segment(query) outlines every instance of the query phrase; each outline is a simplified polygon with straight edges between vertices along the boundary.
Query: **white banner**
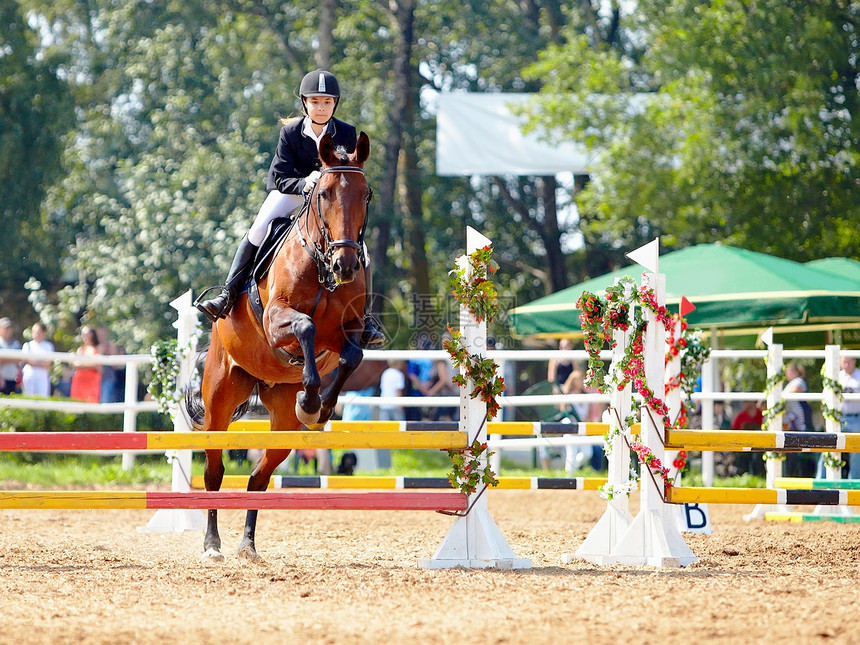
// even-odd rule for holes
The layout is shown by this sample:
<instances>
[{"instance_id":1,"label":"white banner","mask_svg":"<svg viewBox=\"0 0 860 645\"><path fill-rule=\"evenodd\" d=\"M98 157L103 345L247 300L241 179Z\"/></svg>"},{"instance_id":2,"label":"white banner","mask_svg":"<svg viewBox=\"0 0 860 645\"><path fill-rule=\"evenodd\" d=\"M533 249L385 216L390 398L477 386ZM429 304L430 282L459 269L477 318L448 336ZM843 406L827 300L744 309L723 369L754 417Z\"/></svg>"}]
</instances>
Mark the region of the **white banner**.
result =
<instances>
[{"instance_id":1,"label":"white banner","mask_svg":"<svg viewBox=\"0 0 860 645\"><path fill-rule=\"evenodd\" d=\"M438 97L437 128L437 174L444 176L483 175L511 175L547 176L559 173L587 174L587 165L592 159L585 146L566 141L553 143L543 140L537 131L524 135L521 128L527 117L515 116L510 109L511 105L520 105L533 98L534 94L500 93L440 93Z\"/></svg>"}]
</instances>

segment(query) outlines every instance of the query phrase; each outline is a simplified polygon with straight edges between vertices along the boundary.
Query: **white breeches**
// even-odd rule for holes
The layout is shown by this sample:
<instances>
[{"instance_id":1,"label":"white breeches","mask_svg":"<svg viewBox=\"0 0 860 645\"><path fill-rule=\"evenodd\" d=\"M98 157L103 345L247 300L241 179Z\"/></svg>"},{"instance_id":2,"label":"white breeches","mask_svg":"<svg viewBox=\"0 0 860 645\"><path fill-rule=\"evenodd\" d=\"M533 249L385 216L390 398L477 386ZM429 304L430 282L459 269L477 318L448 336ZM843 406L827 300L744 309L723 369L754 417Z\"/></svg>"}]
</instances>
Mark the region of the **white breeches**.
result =
<instances>
[{"instance_id":1,"label":"white breeches","mask_svg":"<svg viewBox=\"0 0 860 645\"><path fill-rule=\"evenodd\" d=\"M277 190L272 190L267 196L248 232L248 241L258 248L264 241L270 222L279 217L284 217L304 203L304 197L300 195L282 193ZM370 257L367 247L364 243L365 268L370 266Z\"/></svg>"},{"instance_id":2,"label":"white breeches","mask_svg":"<svg viewBox=\"0 0 860 645\"><path fill-rule=\"evenodd\" d=\"M248 241L255 246L260 246L264 239L271 221L279 217L284 217L304 203L303 195L285 194L273 189L267 196L248 232Z\"/></svg>"}]
</instances>

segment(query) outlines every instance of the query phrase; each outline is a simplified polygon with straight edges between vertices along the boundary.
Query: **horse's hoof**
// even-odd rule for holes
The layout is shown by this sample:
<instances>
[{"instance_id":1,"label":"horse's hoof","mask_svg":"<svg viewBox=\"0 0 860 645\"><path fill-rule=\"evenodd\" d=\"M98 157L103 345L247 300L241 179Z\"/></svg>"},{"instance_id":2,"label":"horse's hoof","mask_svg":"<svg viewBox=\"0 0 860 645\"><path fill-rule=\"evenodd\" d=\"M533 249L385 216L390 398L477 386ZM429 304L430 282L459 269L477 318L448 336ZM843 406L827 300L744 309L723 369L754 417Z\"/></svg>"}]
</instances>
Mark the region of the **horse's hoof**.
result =
<instances>
[{"instance_id":1,"label":"horse's hoof","mask_svg":"<svg viewBox=\"0 0 860 645\"><path fill-rule=\"evenodd\" d=\"M240 549L237 554L239 558L251 563L259 563L264 560L258 555L253 546L248 545Z\"/></svg>"},{"instance_id":2,"label":"horse's hoof","mask_svg":"<svg viewBox=\"0 0 860 645\"><path fill-rule=\"evenodd\" d=\"M213 548L208 548L201 557L201 561L212 563L221 563L225 561L225 558L222 553L218 550Z\"/></svg>"},{"instance_id":3,"label":"horse's hoof","mask_svg":"<svg viewBox=\"0 0 860 645\"><path fill-rule=\"evenodd\" d=\"M320 414L319 409L316 413L310 414L304 411L298 403L297 403L295 407L296 414L298 421L309 428L318 422Z\"/></svg>"}]
</instances>

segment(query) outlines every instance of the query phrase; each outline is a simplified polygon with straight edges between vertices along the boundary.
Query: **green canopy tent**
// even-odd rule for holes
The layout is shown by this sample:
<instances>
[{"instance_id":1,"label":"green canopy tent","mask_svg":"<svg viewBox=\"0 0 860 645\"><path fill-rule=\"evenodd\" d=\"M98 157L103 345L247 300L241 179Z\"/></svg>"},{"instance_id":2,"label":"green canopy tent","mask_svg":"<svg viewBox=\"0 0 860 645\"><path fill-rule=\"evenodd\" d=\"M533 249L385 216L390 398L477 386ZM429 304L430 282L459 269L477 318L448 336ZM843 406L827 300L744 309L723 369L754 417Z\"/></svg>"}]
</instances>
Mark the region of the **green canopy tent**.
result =
<instances>
[{"instance_id":1,"label":"green canopy tent","mask_svg":"<svg viewBox=\"0 0 860 645\"><path fill-rule=\"evenodd\" d=\"M849 258L839 257L832 257L812 261L805 263L805 266L837 276L851 279L860 282L860 262Z\"/></svg>"},{"instance_id":2,"label":"green canopy tent","mask_svg":"<svg viewBox=\"0 0 860 645\"><path fill-rule=\"evenodd\" d=\"M790 347L820 347L829 342L844 342L847 333L860 331L860 280L820 270L797 262L719 244L691 246L659 257L659 271L666 275L667 305L676 312L682 296L697 307L686 317L691 327L708 330L718 338L715 345L741 348L754 346L759 335L769 327L774 326L774 340ZM613 284L618 277L629 275L638 280L643 270L637 265L614 271L511 310L509 318L514 335L520 337L543 338L579 337L581 333L575 304L583 291L598 292Z\"/></svg>"}]
</instances>

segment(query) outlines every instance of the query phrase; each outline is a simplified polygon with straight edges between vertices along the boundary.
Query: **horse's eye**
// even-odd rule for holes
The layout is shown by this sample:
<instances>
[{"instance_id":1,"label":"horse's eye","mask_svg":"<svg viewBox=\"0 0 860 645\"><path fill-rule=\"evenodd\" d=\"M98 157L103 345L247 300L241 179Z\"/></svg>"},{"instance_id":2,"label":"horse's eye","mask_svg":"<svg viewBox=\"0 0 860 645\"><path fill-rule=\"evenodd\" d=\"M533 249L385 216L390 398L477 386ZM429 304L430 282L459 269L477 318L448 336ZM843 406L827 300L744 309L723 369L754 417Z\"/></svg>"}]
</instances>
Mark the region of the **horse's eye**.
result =
<instances>
[{"instance_id":1,"label":"horse's eye","mask_svg":"<svg viewBox=\"0 0 860 645\"><path fill-rule=\"evenodd\" d=\"M325 189L321 188L320 190L319 188L318 194L320 198L328 200L328 191Z\"/></svg>"}]
</instances>

